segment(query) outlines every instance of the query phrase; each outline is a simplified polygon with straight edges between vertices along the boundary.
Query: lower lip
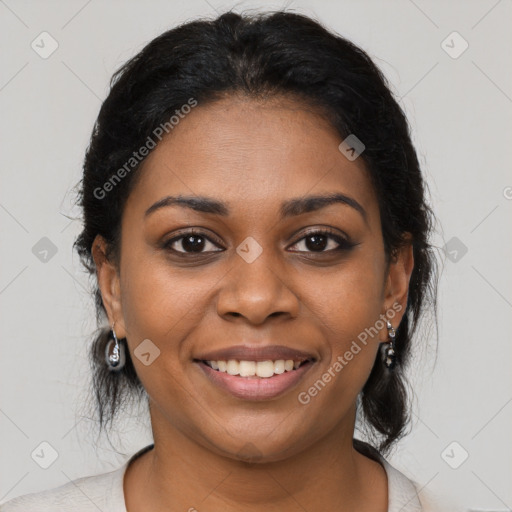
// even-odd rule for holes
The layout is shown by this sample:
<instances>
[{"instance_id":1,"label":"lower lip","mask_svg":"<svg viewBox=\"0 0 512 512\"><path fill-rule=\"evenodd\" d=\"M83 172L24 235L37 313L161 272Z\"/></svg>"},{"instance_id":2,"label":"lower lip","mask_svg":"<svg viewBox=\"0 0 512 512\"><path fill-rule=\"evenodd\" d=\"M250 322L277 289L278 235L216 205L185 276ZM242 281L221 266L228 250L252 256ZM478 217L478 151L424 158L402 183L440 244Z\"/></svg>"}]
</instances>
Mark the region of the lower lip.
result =
<instances>
[{"instance_id":1,"label":"lower lip","mask_svg":"<svg viewBox=\"0 0 512 512\"><path fill-rule=\"evenodd\" d=\"M216 385L238 398L248 400L266 400L275 398L285 393L295 386L300 381L313 365L312 361L302 364L298 369L278 374L268 378L234 376L227 373L215 370L206 364L200 361L195 361L207 377Z\"/></svg>"}]
</instances>

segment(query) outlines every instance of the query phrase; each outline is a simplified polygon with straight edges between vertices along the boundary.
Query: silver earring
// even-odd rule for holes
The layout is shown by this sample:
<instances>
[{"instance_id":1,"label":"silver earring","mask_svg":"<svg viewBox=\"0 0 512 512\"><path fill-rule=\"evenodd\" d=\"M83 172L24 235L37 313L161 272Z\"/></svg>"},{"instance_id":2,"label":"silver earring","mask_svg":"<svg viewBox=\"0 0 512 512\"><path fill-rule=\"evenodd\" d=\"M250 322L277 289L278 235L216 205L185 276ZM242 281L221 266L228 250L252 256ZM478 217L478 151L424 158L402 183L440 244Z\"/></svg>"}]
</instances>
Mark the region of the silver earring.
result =
<instances>
[{"instance_id":1,"label":"silver earring","mask_svg":"<svg viewBox=\"0 0 512 512\"><path fill-rule=\"evenodd\" d=\"M112 337L107 343L105 351L105 355L106 361L107 366L110 371L120 371L124 367L125 363L125 352L124 345L120 344L117 338L114 328L115 321L111 329Z\"/></svg>"},{"instance_id":2,"label":"silver earring","mask_svg":"<svg viewBox=\"0 0 512 512\"><path fill-rule=\"evenodd\" d=\"M395 341L396 336L396 332L391 323L387 319L387 325L389 340L387 348L385 350L385 355L384 364L389 370L393 370L396 364Z\"/></svg>"}]
</instances>

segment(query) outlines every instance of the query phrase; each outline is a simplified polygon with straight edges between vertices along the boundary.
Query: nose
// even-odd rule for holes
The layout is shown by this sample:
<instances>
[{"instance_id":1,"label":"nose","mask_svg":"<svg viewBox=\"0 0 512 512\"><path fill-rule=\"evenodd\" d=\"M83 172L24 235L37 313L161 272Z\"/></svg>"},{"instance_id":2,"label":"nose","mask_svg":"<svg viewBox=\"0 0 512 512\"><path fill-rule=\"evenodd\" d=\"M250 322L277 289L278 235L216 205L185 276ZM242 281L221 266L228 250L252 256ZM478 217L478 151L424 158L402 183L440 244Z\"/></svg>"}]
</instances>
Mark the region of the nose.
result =
<instances>
[{"instance_id":1,"label":"nose","mask_svg":"<svg viewBox=\"0 0 512 512\"><path fill-rule=\"evenodd\" d=\"M288 281L283 265L270 265L270 259L265 256L266 251L264 251L255 261L248 263L237 256L238 260L222 281L223 286L218 295L217 308L218 314L227 320L242 317L248 322L255 325L263 324L269 317L296 318L298 314L300 305L299 297L292 291L292 286Z\"/></svg>"}]
</instances>

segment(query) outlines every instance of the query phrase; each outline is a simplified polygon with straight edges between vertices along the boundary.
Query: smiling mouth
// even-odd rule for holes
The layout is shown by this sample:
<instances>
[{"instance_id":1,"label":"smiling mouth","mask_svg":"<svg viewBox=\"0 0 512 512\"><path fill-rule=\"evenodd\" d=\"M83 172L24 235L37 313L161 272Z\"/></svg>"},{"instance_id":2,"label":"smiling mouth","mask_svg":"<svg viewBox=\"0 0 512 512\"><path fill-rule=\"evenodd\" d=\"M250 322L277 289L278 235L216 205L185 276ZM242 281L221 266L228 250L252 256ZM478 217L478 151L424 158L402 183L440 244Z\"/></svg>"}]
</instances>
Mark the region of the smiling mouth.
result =
<instances>
[{"instance_id":1,"label":"smiling mouth","mask_svg":"<svg viewBox=\"0 0 512 512\"><path fill-rule=\"evenodd\" d=\"M229 375L244 378L268 379L277 375L289 372L292 372L312 363L315 359L297 360L290 359L286 360L282 359L276 360L257 361L237 360L194 360L203 364L215 371L221 373L225 373Z\"/></svg>"}]
</instances>

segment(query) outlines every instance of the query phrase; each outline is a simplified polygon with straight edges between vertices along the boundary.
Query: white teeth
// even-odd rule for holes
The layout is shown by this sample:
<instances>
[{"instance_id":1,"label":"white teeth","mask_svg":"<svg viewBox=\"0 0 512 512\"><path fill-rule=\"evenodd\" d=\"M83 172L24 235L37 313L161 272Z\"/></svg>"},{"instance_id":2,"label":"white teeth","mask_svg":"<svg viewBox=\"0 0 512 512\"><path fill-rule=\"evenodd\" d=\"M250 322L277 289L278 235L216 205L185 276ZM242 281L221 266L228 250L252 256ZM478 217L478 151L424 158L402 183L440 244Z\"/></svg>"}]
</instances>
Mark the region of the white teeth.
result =
<instances>
[{"instance_id":1,"label":"white teeth","mask_svg":"<svg viewBox=\"0 0 512 512\"><path fill-rule=\"evenodd\" d=\"M240 376L245 377L252 376L256 375L256 363L253 361L240 361L239 364L239 372Z\"/></svg>"},{"instance_id":2,"label":"white teeth","mask_svg":"<svg viewBox=\"0 0 512 512\"><path fill-rule=\"evenodd\" d=\"M227 373L234 376L237 375L239 375L239 365L237 361L233 360L229 360L227 363Z\"/></svg>"},{"instance_id":3,"label":"white teeth","mask_svg":"<svg viewBox=\"0 0 512 512\"><path fill-rule=\"evenodd\" d=\"M274 372L277 374L281 374L285 372L285 361L283 360L278 360L274 362Z\"/></svg>"},{"instance_id":4,"label":"white teeth","mask_svg":"<svg viewBox=\"0 0 512 512\"><path fill-rule=\"evenodd\" d=\"M290 371L297 369L301 366L302 361L287 360L265 361L253 361L241 360L243 361L232 360L224 361L220 360L216 361L211 360L206 362L210 367L221 372L227 373L234 376L239 375L242 377L251 377L256 376L262 378L269 378L276 374L281 374L286 371Z\"/></svg>"},{"instance_id":5,"label":"white teeth","mask_svg":"<svg viewBox=\"0 0 512 512\"><path fill-rule=\"evenodd\" d=\"M273 361L259 361L256 365L256 375L259 377L267 378L273 376L274 374L274 365Z\"/></svg>"}]
</instances>

